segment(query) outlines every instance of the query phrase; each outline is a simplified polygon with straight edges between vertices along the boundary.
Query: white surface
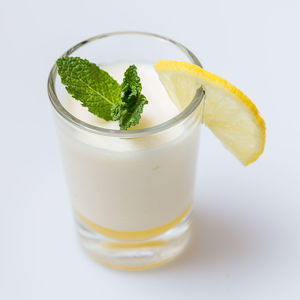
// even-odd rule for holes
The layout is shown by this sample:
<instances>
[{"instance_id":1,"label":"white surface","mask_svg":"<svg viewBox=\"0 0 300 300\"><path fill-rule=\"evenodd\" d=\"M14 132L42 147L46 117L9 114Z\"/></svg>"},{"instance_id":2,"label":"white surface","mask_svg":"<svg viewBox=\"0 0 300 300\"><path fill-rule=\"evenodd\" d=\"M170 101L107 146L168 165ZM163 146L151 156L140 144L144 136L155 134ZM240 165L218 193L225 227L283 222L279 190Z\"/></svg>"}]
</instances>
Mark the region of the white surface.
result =
<instances>
[{"instance_id":1,"label":"white surface","mask_svg":"<svg viewBox=\"0 0 300 300\"><path fill-rule=\"evenodd\" d=\"M0 75L1 89L1 149L0 250L0 299L8 299L218 299L300 299L300 257L299 146L299 113L300 109L299 88L299 24L300 1L93 1L80 1L1 1L0 8L1 53ZM199 162L199 174L192 240L186 252L175 261L161 268L139 273L120 272L104 268L87 258L78 247L65 185L50 107L46 91L46 82L49 70L57 57L72 45L85 38L98 33L127 29L147 30L169 36L183 43L196 53L207 69L224 77L242 89L257 105L266 121L268 132L265 152L258 162L245 168L223 149L208 130L204 127Z\"/></svg>"}]
</instances>

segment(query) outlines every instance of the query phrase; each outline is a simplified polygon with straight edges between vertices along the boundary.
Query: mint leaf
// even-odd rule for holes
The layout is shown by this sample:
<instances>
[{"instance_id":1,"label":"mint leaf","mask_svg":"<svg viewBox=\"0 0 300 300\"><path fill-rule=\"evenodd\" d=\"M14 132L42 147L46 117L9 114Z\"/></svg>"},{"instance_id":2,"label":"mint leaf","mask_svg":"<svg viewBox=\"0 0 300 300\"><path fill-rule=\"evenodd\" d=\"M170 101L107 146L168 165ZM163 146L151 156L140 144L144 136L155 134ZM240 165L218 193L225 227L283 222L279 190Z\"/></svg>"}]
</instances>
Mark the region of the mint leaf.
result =
<instances>
[{"instance_id":1,"label":"mint leaf","mask_svg":"<svg viewBox=\"0 0 300 300\"><path fill-rule=\"evenodd\" d=\"M142 114L144 105L148 103L148 102L145 96L141 94L142 87L137 73L137 69L135 65L131 65L125 72L123 81L121 85L121 90L120 95L122 102L118 102L114 103L111 109L111 115L113 120L119 120L120 129L126 130L130 127L138 124Z\"/></svg>"},{"instance_id":2,"label":"mint leaf","mask_svg":"<svg viewBox=\"0 0 300 300\"><path fill-rule=\"evenodd\" d=\"M121 96L120 98L121 90L120 85L105 71L100 69L97 65L88 61L88 60L77 57L70 57L66 56L58 59L56 62L58 69L58 73L61 78L61 82L65 85L68 92L72 97L80 101L84 107L87 107L90 112L107 121L112 120L111 111L113 104L116 103L121 102Z\"/></svg>"},{"instance_id":3,"label":"mint leaf","mask_svg":"<svg viewBox=\"0 0 300 300\"><path fill-rule=\"evenodd\" d=\"M130 65L127 69L124 74L123 83L122 81L121 88L121 97L123 102L127 102L128 103L132 101L135 97L138 97L141 92L142 88L140 81L140 77L139 79L137 72L137 69L135 65Z\"/></svg>"},{"instance_id":4,"label":"mint leaf","mask_svg":"<svg viewBox=\"0 0 300 300\"><path fill-rule=\"evenodd\" d=\"M137 73L137 69L135 65L130 65L125 72L123 81L121 86L105 71L100 69L97 65L79 57L66 57L59 58L56 62L58 69L58 73L61 78L61 82L65 85L68 92L72 97L80 101L83 107L87 107L90 112L107 121L112 120L116 121L119 120L120 129L126 130L130 127L138 124L141 117L144 105L148 103L147 99L141 93L142 87Z\"/></svg>"}]
</instances>

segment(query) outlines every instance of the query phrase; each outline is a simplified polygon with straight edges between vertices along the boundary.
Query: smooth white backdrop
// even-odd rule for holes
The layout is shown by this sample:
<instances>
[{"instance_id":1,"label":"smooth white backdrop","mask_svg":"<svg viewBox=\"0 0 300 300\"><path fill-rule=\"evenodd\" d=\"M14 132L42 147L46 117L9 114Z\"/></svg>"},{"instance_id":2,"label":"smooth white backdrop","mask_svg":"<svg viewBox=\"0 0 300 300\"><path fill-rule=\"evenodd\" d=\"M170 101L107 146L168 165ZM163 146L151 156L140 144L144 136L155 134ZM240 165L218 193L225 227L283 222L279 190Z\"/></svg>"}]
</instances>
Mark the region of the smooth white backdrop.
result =
<instances>
[{"instance_id":1,"label":"smooth white backdrop","mask_svg":"<svg viewBox=\"0 0 300 300\"><path fill-rule=\"evenodd\" d=\"M1 172L0 225L0 299L132 299L220 299L225 300L244 299L284 299L295 300L300 298L300 188L299 143L300 133L299 116L300 110L299 83L300 66L299 21L300 1L190 1L131 1L62 1L1 1L0 6L0 94L1 98L0 121L1 134L0 159ZM185 252L175 261L163 267L145 272L134 273L111 270L94 263L79 248L74 229L46 86L48 72L58 56L75 43L93 35L118 30L138 30L154 32L171 37L189 47L199 58L206 69L223 77L235 84L255 102L267 124L267 140L265 152L257 162L245 168L230 155L205 127L202 131L192 241Z\"/></svg>"}]
</instances>

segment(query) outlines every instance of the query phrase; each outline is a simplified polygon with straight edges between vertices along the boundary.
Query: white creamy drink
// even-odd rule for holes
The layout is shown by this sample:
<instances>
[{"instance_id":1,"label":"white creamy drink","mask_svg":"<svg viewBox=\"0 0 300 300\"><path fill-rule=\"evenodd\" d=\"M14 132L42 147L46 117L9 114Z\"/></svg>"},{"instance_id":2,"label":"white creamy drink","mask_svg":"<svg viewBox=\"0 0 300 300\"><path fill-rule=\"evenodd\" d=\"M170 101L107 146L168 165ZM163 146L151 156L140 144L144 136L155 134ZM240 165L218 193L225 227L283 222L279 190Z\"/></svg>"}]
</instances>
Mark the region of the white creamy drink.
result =
<instances>
[{"instance_id":1,"label":"white creamy drink","mask_svg":"<svg viewBox=\"0 0 300 300\"><path fill-rule=\"evenodd\" d=\"M135 138L124 138L101 135L83 130L74 126L65 126L62 119L58 123L63 155L63 159L73 208L76 214L83 223L94 230L108 236L127 239L144 238L162 233L176 225L188 212L193 201L199 125L195 117L159 133ZM142 92L150 102L144 108L139 125L128 130L146 128L160 124L178 115L180 111L170 99L152 65L135 64L142 84ZM119 123L112 121L108 122L92 114L76 100L68 96L64 106L72 115L84 122L104 128L119 129ZM129 64L115 64L103 68L120 83Z\"/></svg>"}]
</instances>

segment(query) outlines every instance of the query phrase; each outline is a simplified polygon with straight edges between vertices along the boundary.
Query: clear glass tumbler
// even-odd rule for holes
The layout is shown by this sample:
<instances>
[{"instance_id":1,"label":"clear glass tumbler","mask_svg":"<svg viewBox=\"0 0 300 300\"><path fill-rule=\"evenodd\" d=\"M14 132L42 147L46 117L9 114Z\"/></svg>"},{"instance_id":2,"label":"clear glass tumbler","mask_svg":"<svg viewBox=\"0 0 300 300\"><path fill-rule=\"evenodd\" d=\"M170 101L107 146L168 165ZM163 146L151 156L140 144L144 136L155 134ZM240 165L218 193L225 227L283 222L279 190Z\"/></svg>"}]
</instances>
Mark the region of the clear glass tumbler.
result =
<instances>
[{"instance_id":1,"label":"clear glass tumbler","mask_svg":"<svg viewBox=\"0 0 300 300\"><path fill-rule=\"evenodd\" d=\"M139 270L157 266L170 260L183 250L189 239L191 209L194 197L194 187L201 117L203 108L202 101L204 94L201 87L191 99L187 99L188 105L182 108L180 114L165 122L148 128L123 131L103 128L86 123L72 115L66 108L67 93L58 76L55 64L49 74L48 87L49 98L54 108L56 124L71 201L77 228L82 246L91 257L107 266L129 270ZM197 58L184 46L170 39L154 34L138 32L116 32L96 36L77 44L64 54L85 58L101 66L119 62L155 64L160 59L186 61L202 66Z\"/></svg>"}]
</instances>

